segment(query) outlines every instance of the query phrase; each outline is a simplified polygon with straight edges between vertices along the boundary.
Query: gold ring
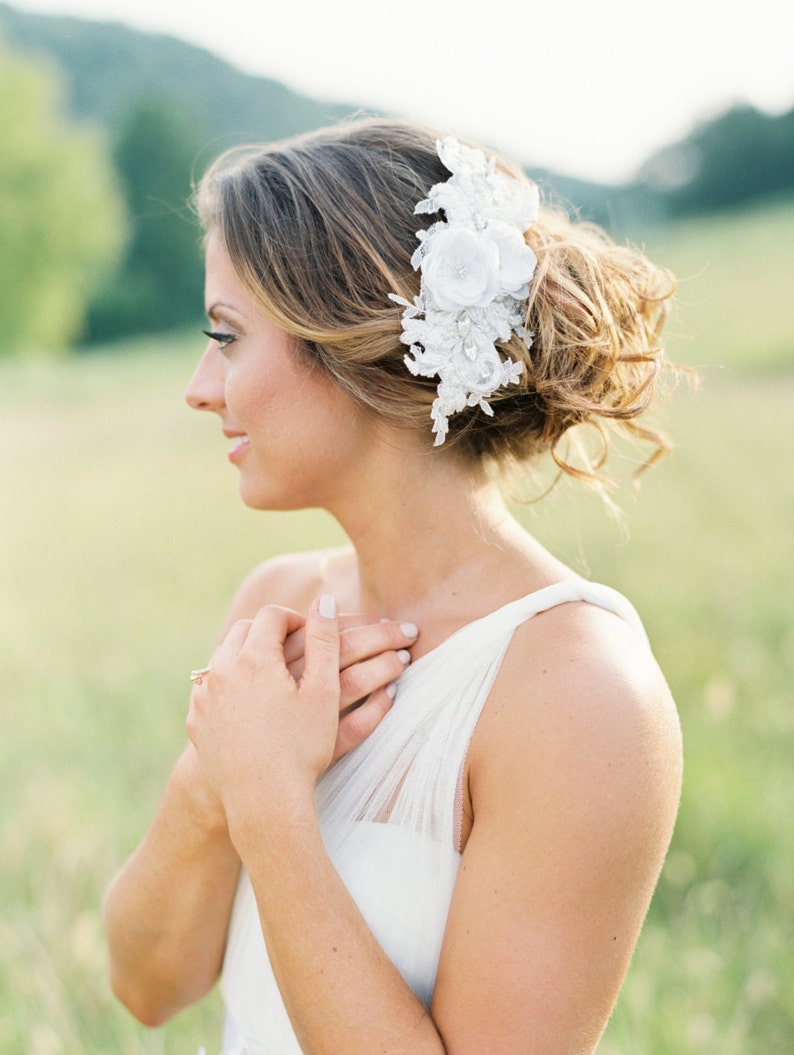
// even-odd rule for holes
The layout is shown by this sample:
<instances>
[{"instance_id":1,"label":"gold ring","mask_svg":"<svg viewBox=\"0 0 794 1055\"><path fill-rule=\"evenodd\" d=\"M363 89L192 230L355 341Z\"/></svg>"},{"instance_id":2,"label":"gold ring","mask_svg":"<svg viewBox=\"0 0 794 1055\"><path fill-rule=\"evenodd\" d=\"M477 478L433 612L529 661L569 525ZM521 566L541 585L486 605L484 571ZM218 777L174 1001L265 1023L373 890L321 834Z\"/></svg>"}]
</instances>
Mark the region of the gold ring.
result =
<instances>
[{"instance_id":1,"label":"gold ring","mask_svg":"<svg viewBox=\"0 0 794 1055\"><path fill-rule=\"evenodd\" d=\"M201 685L204 678L210 671L209 667L203 668L191 671L190 676L190 681L197 685Z\"/></svg>"}]
</instances>

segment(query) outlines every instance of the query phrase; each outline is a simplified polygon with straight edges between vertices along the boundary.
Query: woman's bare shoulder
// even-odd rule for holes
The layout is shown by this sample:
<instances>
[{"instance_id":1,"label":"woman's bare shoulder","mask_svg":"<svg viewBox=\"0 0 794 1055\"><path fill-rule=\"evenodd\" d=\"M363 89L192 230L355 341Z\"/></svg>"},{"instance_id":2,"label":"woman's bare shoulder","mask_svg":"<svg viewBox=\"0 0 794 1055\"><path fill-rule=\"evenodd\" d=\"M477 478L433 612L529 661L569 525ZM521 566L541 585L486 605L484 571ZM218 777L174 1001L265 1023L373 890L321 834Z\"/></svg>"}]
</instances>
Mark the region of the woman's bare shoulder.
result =
<instances>
[{"instance_id":1,"label":"woman's bare shoulder","mask_svg":"<svg viewBox=\"0 0 794 1055\"><path fill-rule=\"evenodd\" d=\"M260 608L268 604L276 604L305 613L315 596L332 589L329 578L336 569L352 558L352 549L340 548L282 554L268 559L253 568L243 580L234 595L226 617L224 631L238 619L251 619Z\"/></svg>"},{"instance_id":2,"label":"woman's bare shoulder","mask_svg":"<svg viewBox=\"0 0 794 1055\"><path fill-rule=\"evenodd\" d=\"M519 627L509 648L472 744L472 774L491 795L497 781L503 793L513 777L519 797L555 788L559 794L598 798L598 792L623 799L629 813L641 798L666 828L674 813L680 789L682 754L678 716L668 685L644 639L619 616L587 603L570 603L548 611Z\"/></svg>"},{"instance_id":3,"label":"woman's bare shoulder","mask_svg":"<svg viewBox=\"0 0 794 1055\"><path fill-rule=\"evenodd\" d=\"M503 709L509 724L547 720L569 729L584 728L590 741L594 743L613 726L623 730L667 727L678 735L678 719L669 689L650 648L634 627L617 615L590 603L574 602L554 607L517 628L495 686L495 707Z\"/></svg>"}]
</instances>

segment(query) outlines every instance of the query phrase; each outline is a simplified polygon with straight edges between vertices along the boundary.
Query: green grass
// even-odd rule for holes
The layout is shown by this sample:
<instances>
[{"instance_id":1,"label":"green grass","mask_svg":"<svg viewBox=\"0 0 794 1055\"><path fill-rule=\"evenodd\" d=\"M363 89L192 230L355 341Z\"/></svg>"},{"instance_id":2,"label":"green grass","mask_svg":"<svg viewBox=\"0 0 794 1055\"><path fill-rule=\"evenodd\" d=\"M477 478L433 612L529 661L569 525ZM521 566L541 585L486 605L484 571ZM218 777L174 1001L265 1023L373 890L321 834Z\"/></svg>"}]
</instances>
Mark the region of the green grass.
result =
<instances>
[{"instance_id":1,"label":"green grass","mask_svg":"<svg viewBox=\"0 0 794 1055\"><path fill-rule=\"evenodd\" d=\"M217 995L155 1033L137 1026L109 994L98 905L111 874L142 834L183 737L188 671L206 656L231 590L250 565L271 553L341 540L339 529L322 513L257 515L241 507L218 429L185 408L180 397L199 343L173 338L131 344L122 354L0 366L0 670L0 718L0 859L4 864L0 928L0 1055L192 1055L200 1044L217 1048L220 1012ZM791 867L794 627L791 617L794 484L789 464L794 376L787 299L764 292L786 272L794 210L779 207L729 221L711 221L658 239L662 261L703 275L684 284L684 301L670 355L705 366L702 394L680 392L663 414L679 451L647 475L639 495L622 494L629 538L592 497L565 486L520 513L532 531L582 571L628 592L643 615L680 707L686 747L685 791L673 847L619 1003L600 1049L603 1055L759 1055L794 1050L794 871ZM767 273L752 287L741 276L755 267Z\"/></svg>"},{"instance_id":2,"label":"green grass","mask_svg":"<svg viewBox=\"0 0 794 1055\"><path fill-rule=\"evenodd\" d=\"M794 364L794 325L791 302L793 268L790 248L794 243L794 200L782 200L746 208L738 213L701 218L648 234L644 242L653 257L670 268L679 277L678 307L668 325L675 349L683 361L695 365L706 364L744 374L769 373L790 370Z\"/></svg>"}]
</instances>

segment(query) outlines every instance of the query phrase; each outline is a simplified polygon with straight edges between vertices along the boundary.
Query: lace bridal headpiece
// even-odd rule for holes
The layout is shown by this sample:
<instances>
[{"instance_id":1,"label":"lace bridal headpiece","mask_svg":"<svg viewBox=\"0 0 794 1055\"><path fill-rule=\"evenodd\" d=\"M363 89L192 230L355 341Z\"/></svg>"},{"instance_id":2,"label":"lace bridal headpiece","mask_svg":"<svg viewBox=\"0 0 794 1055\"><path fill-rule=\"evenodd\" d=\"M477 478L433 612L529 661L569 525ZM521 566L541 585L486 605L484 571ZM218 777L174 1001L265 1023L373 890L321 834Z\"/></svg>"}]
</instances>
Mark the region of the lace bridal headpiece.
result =
<instances>
[{"instance_id":1,"label":"lace bridal headpiece","mask_svg":"<svg viewBox=\"0 0 794 1055\"><path fill-rule=\"evenodd\" d=\"M495 159L488 160L480 150L464 146L451 136L436 144L441 161L452 174L449 179L432 187L427 198L416 205L415 214L444 212L446 218L417 233L420 243L411 260L414 270L421 270L420 292L413 304L392 293L392 299L404 306L401 341L411 347L404 361L412 374L440 378L431 413L436 445L443 444L448 430L448 416L477 404L488 416L494 412L486 401L499 387L517 382L524 364L501 358L494 342L507 342L515 331L530 346L532 336L525 329L523 311L537 257L524 240L524 232L537 219L539 198L536 186L495 172Z\"/></svg>"}]
</instances>

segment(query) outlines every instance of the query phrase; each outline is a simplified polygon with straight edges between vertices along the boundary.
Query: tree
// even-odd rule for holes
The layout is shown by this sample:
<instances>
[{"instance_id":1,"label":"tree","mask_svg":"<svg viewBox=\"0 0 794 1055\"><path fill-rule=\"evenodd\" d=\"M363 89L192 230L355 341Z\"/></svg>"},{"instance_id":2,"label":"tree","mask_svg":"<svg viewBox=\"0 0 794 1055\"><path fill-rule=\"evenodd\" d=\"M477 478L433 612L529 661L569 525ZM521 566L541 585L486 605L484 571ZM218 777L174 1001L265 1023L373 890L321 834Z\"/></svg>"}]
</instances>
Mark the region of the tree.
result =
<instances>
[{"instance_id":1,"label":"tree","mask_svg":"<svg viewBox=\"0 0 794 1055\"><path fill-rule=\"evenodd\" d=\"M671 213L684 215L733 207L769 194L790 193L794 190L794 110L778 115L769 114L744 105L735 107L714 119L699 125L681 142L665 148L650 159L641 172L641 179L663 192Z\"/></svg>"},{"instance_id":2,"label":"tree","mask_svg":"<svg viewBox=\"0 0 794 1055\"><path fill-rule=\"evenodd\" d=\"M81 334L86 304L99 275L114 262L124 239L124 212L108 153L98 133L69 121L60 111L60 82L55 70L0 49L0 304L0 355L63 350Z\"/></svg>"},{"instance_id":3,"label":"tree","mask_svg":"<svg viewBox=\"0 0 794 1055\"><path fill-rule=\"evenodd\" d=\"M202 318L203 273L197 224L187 204L194 169L201 147L194 123L185 112L166 99L148 98L138 101L120 127L113 155L122 185L132 228L123 261L93 302L89 315L89 339L104 340L132 333L154 332Z\"/></svg>"}]
</instances>

